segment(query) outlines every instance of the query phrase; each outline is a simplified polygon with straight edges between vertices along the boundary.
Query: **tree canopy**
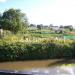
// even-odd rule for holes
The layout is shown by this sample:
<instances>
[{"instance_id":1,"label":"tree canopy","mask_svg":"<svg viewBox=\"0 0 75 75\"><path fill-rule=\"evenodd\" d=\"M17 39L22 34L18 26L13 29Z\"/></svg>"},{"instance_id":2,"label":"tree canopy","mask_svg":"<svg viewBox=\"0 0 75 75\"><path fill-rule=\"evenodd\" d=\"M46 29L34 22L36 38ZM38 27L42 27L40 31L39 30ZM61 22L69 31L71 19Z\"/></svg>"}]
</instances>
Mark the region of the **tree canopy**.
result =
<instances>
[{"instance_id":1,"label":"tree canopy","mask_svg":"<svg viewBox=\"0 0 75 75\"><path fill-rule=\"evenodd\" d=\"M22 13L21 10L17 9L11 9L4 11L2 16L0 20L0 24L2 25L3 29L9 30L15 33L23 29L24 27L25 29L28 25L28 22L26 14Z\"/></svg>"}]
</instances>

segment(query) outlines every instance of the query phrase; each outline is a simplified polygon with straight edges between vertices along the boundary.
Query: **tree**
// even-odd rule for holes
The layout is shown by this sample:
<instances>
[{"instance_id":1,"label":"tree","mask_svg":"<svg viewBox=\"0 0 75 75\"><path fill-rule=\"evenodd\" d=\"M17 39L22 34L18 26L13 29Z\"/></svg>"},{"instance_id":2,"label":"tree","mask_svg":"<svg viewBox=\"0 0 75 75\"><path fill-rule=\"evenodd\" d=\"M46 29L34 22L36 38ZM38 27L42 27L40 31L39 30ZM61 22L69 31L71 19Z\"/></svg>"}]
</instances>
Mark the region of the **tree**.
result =
<instances>
[{"instance_id":1,"label":"tree","mask_svg":"<svg viewBox=\"0 0 75 75\"><path fill-rule=\"evenodd\" d=\"M1 12L0 15L0 19L1 21L2 16Z\"/></svg>"},{"instance_id":2,"label":"tree","mask_svg":"<svg viewBox=\"0 0 75 75\"><path fill-rule=\"evenodd\" d=\"M41 24L36 26L38 27L37 28L41 30L43 27L43 25Z\"/></svg>"},{"instance_id":3,"label":"tree","mask_svg":"<svg viewBox=\"0 0 75 75\"><path fill-rule=\"evenodd\" d=\"M36 25L34 24L30 24L30 27L36 27Z\"/></svg>"},{"instance_id":4,"label":"tree","mask_svg":"<svg viewBox=\"0 0 75 75\"><path fill-rule=\"evenodd\" d=\"M71 32L73 30L73 26L71 25L67 25L69 26L64 26L65 29L69 29Z\"/></svg>"},{"instance_id":5,"label":"tree","mask_svg":"<svg viewBox=\"0 0 75 75\"><path fill-rule=\"evenodd\" d=\"M64 28L64 26L62 25L60 25L60 28Z\"/></svg>"},{"instance_id":6,"label":"tree","mask_svg":"<svg viewBox=\"0 0 75 75\"><path fill-rule=\"evenodd\" d=\"M69 27L70 32L71 31L73 30L73 26L71 24Z\"/></svg>"},{"instance_id":7,"label":"tree","mask_svg":"<svg viewBox=\"0 0 75 75\"><path fill-rule=\"evenodd\" d=\"M27 14L22 13L21 10L17 9L10 9L4 12L1 20L0 21L1 25L2 24L3 29L6 29L11 31L15 33L21 30L23 30L24 27L25 29L28 25L28 21L26 15Z\"/></svg>"}]
</instances>

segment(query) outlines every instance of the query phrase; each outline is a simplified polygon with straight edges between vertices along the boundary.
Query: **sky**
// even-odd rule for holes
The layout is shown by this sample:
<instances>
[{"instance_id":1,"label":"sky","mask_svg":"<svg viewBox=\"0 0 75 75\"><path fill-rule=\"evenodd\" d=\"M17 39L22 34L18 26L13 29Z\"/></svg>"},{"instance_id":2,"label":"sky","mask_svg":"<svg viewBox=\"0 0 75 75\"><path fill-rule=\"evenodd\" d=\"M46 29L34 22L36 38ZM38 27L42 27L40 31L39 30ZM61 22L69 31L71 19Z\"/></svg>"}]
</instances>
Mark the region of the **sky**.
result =
<instances>
[{"instance_id":1,"label":"sky","mask_svg":"<svg viewBox=\"0 0 75 75\"><path fill-rule=\"evenodd\" d=\"M51 25L49 24L58 25L73 25L75 28L75 0L0 0L0 11L1 13L4 12L4 11L10 9L8 8L12 8L21 9L22 12L26 13L26 14L28 18L29 23L38 24Z\"/></svg>"}]
</instances>

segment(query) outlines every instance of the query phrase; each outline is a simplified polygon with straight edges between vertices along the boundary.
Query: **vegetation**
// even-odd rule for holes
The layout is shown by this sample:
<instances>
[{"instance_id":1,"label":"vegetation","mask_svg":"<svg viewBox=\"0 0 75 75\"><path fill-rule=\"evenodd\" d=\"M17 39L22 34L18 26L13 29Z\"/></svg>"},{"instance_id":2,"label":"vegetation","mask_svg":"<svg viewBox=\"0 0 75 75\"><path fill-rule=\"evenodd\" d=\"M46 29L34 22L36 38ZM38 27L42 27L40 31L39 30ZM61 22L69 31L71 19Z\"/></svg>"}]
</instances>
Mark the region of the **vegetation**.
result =
<instances>
[{"instance_id":1,"label":"vegetation","mask_svg":"<svg viewBox=\"0 0 75 75\"><path fill-rule=\"evenodd\" d=\"M15 33L22 30L23 28L27 27L28 24L26 15L22 13L19 9L10 9L6 11L5 11L1 17L0 23L1 23L3 29L13 31L11 32Z\"/></svg>"},{"instance_id":2,"label":"vegetation","mask_svg":"<svg viewBox=\"0 0 75 75\"><path fill-rule=\"evenodd\" d=\"M10 61L14 60L12 61L17 60L35 60L39 59L37 60L41 59L39 60L44 59L48 59L61 58L65 58L63 59L70 58L75 58L75 42L71 42L65 41L67 42L61 41L57 42L50 40L52 41L46 41L48 42L44 41L41 43L32 43L18 42L13 43L11 42L9 43L1 40L0 43L0 61Z\"/></svg>"},{"instance_id":3,"label":"vegetation","mask_svg":"<svg viewBox=\"0 0 75 75\"><path fill-rule=\"evenodd\" d=\"M53 30L49 28L46 26L43 27L42 23L41 25L37 25L37 28L37 29L35 28L36 26L35 26L32 24L29 26L28 21L26 15L21 12L20 10L16 9L10 9L6 11L2 14L4 15L0 15L0 23L1 27L0 30L3 29L3 32L1 36L3 36L0 40L0 61L9 61L24 60L34 60L41 59L39 60L46 59L62 58L66 59L67 58L75 58L75 41L73 40L65 40L63 39L64 33L57 33ZM70 27L69 32L73 30L72 26L68 27L66 27L66 28ZM33 29L27 29L30 27L33 27ZM58 37L58 39L54 39L57 37ZM61 28L63 27L62 25Z\"/></svg>"}]
</instances>

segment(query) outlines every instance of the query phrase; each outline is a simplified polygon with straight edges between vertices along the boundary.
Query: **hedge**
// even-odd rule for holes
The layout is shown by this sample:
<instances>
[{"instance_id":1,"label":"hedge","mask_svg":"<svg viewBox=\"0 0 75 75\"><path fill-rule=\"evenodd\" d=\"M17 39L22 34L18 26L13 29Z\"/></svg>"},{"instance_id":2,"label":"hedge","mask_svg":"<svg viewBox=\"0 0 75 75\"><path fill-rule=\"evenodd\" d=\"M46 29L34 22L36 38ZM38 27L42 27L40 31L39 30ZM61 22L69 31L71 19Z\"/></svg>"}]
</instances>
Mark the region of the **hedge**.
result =
<instances>
[{"instance_id":1,"label":"hedge","mask_svg":"<svg viewBox=\"0 0 75 75\"><path fill-rule=\"evenodd\" d=\"M52 42L44 43L30 43L32 44L27 43L27 44L23 42L8 43L6 42L0 42L0 61L9 61L24 60L35 60L39 59L37 60L41 59L39 60L44 59L49 59L64 58L75 58L75 43L66 44L58 43L60 44Z\"/></svg>"}]
</instances>

